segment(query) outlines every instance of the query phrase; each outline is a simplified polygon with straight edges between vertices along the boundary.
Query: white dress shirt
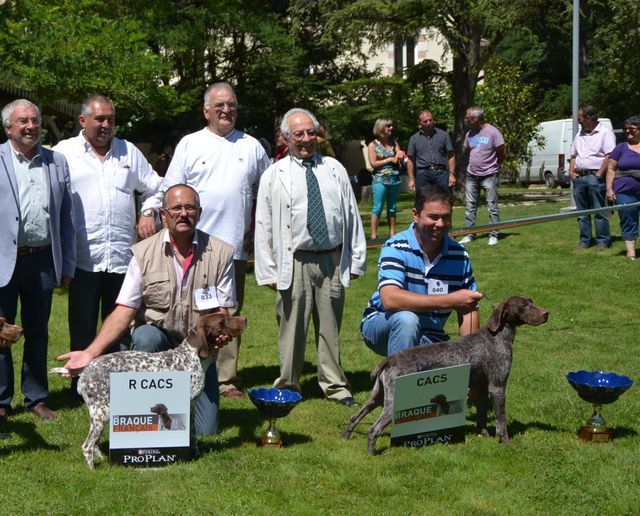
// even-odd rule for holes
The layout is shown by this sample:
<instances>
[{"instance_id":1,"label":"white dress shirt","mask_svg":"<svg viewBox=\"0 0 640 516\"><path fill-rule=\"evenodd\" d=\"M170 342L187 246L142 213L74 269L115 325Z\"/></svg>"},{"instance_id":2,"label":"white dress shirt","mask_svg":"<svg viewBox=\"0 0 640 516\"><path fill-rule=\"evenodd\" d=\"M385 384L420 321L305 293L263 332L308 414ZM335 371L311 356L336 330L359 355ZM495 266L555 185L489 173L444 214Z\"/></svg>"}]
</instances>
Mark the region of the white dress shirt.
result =
<instances>
[{"instance_id":1,"label":"white dress shirt","mask_svg":"<svg viewBox=\"0 0 640 516\"><path fill-rule=\"evenodd\" d=\"M309 233L307 226L308 204L306 174L306 168L300 159L291 156L283 158L283 161L289 161L292 179L291 184L292 191L291 195L293 250L306 250L317 251L316 246ZM314 164L313 171L317 179L321 194L329 238L328 249L334 248L342 243L342 217L341 210L342 202L340 191L335 185L333 178L333 169L324 162L317 163L314 156Z\"/></svg>"},{"instance_id":2,"label":"white dress shirt","mask_svg":"<svg viewBox=\"0 0 640 516\"><path fill-rule=\"evenodd\" d=\"M261 175L271 162L259 141L236 129L224 137L219 136L206 128L183 137L178 144L159 193L145 202L141 209L161 207L163 192L173 185L180 183L193 187L198 193L203 211L197 228L224 241L234 247L234 260L247 260L248 254L244 247L244 238L251 225L253 203Z\"/></svg>"},{"instance_id":3,"label":"white dress shirt","mask_svg":"<svg viewBox=\"0 0 640 516\"><path fill-rule=\"evenodd\" d=\"M130 142L114 137L110 149L102 162L84 136L80 135L57 143L53 149L66 157L69 167L77 235L77 268L91 272L103 271L117 273L126 273L131 256L130 248L135 242L136 211L134 191L142 192L144 199L156 193L162 179L153 169L141 152Z\"/></svg>"},{"instance_id":4,"label":"white dress shirt","mask_svg":"<svg viewBox=\"0 0 640 516\"><path fill-rule=\"evenodd\" d=\"M277 290L285 290L291 285L294 265L294 251L300 249L313 249L306 225L306 178L301 163L285 158L271 165L261 177L256 209L255 254L255 278L259 285L276 284ZM340 278L343 286L348 287L352 276L363 276L366 268L366 240L357 204L347 171L336 159L316 154L314 171L318 174L328 226L334 228L330 230L330 239L340 234L342 239L335 244L342 244L340 255ZM333 204L334 195L338 197L340 203L337 207ZM320 182L320 177L328 177L329 183ZM295 206L294 195L303 206ZM308 236L296 235L294 231L303 232ZM332 225L339 222L341 228L337 229ZM303 243L310 246L303 248Z\"/></svg>"}]
</instances>

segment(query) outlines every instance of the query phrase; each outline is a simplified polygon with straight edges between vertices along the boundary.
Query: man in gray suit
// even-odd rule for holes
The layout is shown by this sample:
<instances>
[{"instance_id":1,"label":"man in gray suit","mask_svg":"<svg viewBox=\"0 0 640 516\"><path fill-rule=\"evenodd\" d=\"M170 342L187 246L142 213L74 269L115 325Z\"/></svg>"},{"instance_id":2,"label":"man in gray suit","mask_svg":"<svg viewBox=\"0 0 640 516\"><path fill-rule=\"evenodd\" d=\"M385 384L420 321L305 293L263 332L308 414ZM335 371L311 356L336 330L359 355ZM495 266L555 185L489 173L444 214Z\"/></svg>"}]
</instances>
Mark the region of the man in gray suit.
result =
<instances>
[{"instance_id":1,"label":"man in gray suit","mask_svg":"<svg viewBox=\"0 0 640 516\"><path fill-rule=\"evenodd\" d=\"M64 157L40 146L41 118L38 107L24 99L19 99L2 108L2 122L9 141L0 146L0 239L3 251L0 255L0 314L11 323L15 321L19 296L21 307L21 320L25 336L22 372L22 391L25 398L25 408L45 420L55 419L56 414L45 405L48 394L47 363L48 328L53 290L56 284L69 285L75 269L75 233L67 163ZM0 348L0 426L5 423L14 393L14 375L11 348Z\"/></svg>"}]
</instances>

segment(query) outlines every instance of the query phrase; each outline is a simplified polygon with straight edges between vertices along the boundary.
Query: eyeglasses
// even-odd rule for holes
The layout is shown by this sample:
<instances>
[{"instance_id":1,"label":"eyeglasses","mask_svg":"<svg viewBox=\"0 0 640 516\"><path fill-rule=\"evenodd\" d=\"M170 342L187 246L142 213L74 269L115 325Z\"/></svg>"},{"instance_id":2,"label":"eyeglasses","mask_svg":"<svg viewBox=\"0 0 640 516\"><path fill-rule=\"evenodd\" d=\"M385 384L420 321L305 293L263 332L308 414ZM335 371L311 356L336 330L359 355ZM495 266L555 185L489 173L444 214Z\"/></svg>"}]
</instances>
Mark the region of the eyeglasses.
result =
<instances>
[{"instance_id":1,"label":"eyeglasses","mask_svg":"<svg viewBox=\"0 0 640 516\"><path fill-rule=\"evenodd\" d=\"M390 128L394 127L393 126L393 124L389 123L390 124L386 124L385 127Z\"/></svg>"},{"instance_id":2,"label":"eyeglasses","mask_svg":"<svg viewBox=\"0 0 640 516\"><path fill-rule=\"evenodd\" d=\"M200 207L188 204L186 205L178 205L162 209L173 215L180 215L184 209L188 215L194 215Z\"/></svg>"},{"instance_id":3,"label":"eyeglasses","mask_svg":"<svg viewBox=\"0 0 640 516\"><path fill-rule=\"evenodd\" d=\"M295 131L291 133L291 135L294 141L301 141L304 137L305 135L309 137L311 139L316 138L317 134L316 130L312 129L308 130L305 130Z\"/></svg>"},{"instance_id":4,"label":"eyeglasses","mask_svg":"<svg viewBox=\"0 0 640 516\"><path fill-rule=\"evenodd\" d=\"M228 110L233 111L238 109L238 103L236 102L217 102L212 105L213 109L217 111L221 111L226 107Z\"/></svg>"},{"instance_id":5,"label":"eyeglasses","mask_svg":"<svg viewBox=\"0 0 640 516\"><path fill-rule=\"evenodd\" d=\"M624 132L630 133L634 133L638 131L639 129L638 127L634 127L630 126L628 127L624 127Z\"/></svg>"}]
</instances>

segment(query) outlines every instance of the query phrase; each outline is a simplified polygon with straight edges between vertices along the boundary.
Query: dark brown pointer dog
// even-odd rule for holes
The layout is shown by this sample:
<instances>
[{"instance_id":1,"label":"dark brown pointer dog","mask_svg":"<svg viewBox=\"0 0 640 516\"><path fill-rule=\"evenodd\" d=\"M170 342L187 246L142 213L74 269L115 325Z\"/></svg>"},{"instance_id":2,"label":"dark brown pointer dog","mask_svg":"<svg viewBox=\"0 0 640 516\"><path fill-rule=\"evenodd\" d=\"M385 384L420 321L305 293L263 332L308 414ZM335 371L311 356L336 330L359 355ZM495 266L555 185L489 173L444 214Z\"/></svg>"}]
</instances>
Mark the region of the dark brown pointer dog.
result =
<instances>
[{"instance_id":1,"label":"dark brown pointer dog","mask_svg":"<svg viewBox=\"0 0 640 516\"><path fill-rule=\"evenodd\" d=\"M383 405L383 410L379 418L368 430L368 453L374 454L376 440L391 421L396 377L417 372L470 363L471 367L469 384L477 409L477 432L482 435L489 435L486 425L487 417L488 393L493 396L493 408L496 421L496 433L502 443L510 443L507 430L505 410L506 387L512 361L512 348L517 326L525 324L536 326L545 323L548 318L548 311L533 304L531 299L513 294L497 307L485 325L476 332L454 341L414 347L399 352L383 360L371 375L375 383L369 398L360 410L353 415L342 435L342 439L348 439L356 425L377 406Z\"/></svg>"}]
</instances>

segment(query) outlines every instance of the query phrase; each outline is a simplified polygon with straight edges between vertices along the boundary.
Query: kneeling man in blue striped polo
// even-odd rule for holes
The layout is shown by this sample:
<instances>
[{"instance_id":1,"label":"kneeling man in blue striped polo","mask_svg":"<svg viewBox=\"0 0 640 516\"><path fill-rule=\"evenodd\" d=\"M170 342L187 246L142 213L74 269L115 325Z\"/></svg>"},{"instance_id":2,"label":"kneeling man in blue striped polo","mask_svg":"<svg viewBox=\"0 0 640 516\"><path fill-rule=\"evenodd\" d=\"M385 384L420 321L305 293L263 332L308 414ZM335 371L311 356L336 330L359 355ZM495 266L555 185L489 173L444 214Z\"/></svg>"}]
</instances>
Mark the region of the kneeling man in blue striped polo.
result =
<instances>
[{"instance_id":1,"label":"kneeling man in blue striped polo","mask_svg":"<svg viewBox=\"0 0 640 516\"><path fill-rule=\"evenodd\" d=\"M416 191L415 205L412 211L413 222L408 229L393 236L383 246L379 260L378 288L371 298L364 314L360 329L367 346L382 356L389 356L403 349L448 340L448 336L444 331L444 326L452 311L457 311L460 336L464 336L479 329L479 317L477 303L483 296L477 289L469 257L464 247L448 236L452 218L452 200L449 190L439 185L428 184Z\"/></svg>"}]
</instances>

